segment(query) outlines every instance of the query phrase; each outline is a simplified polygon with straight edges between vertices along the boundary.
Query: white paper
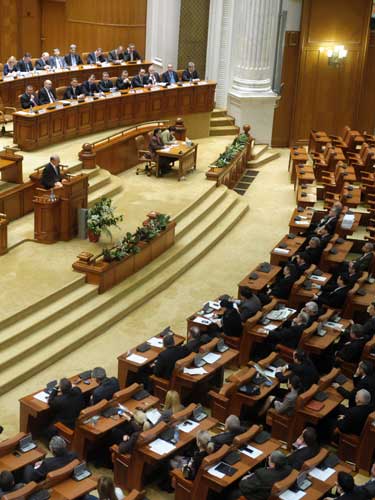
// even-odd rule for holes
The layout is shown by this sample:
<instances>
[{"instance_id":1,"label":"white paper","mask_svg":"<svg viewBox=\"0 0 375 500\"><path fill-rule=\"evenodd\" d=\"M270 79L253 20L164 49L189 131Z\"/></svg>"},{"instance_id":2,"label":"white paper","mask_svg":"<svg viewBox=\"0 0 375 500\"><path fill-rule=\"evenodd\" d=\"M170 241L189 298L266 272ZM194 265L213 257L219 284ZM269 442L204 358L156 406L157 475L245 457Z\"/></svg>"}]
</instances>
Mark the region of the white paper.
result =
<instances>
[{"instance_id":1,"label":"white paper","mask_svg":"<svg viewBox=\"0 0 375 500\"><path fill-rule=\"evenodd\" d=\"M323 276L311 275L310 278L311 279L322 282L326 281L326 277Z\"/></svg>"},{"instance_id":2,"label":"white paper","mask_svg":"<svg viewBox=\"0 0 375 500\"><path fill-rule=\"evenodd\" d=\"M162 439L158 438L157 439L149 444L149 448L154 452L160 455L164 455L169 453L173 451L176 447L172 444Z\"/></svg>"},{"instance_id":3,"label":"white paper","mask_svg":"<svg viewBox=\"0 0 375 500\"><path fill-rule=\"evenodd\" d=\"M154 425L158 422L161 416L161 413L155 408L153 408L147 411L146 412L147 419Z\"/></svg>"},{"instance_id":4,"label":"white paper","mask_svg":"<svg viewBox=\"0 0 375 500\"><path fill-rule=\"evenodd\" d=\"M216 310L222 309L221 308L220 304L219 302L209 301L208 303L210 307Z\"/></svg>"},{"instance_id":5,"label":"white paper","mask_svg":"<svg viewBox=\"0 0 375 500\"><path fill-rule=\"evenodd\" d=\"M201 375L207 373L207 372L203 367L195 368L187 368L185 367L183 371L183 373L191 375Z\"/></svg>"},{"instance_id":6,"label":"white paper","mask_svg":"<svg viewBox=\"0 0 375 500\"><path fill-rule=\"evenodd\" d=\"M273 369L269 367L266 369L265 369L264 373L266 377L268 377L275 378L276 376L276 372L277 368Z\"/></svg>"},{"instance_id":7,"label":"white paper","mask_svg":"<svg viewBox=\"0 0 375 500\"><path fill-rule=\"evenodd\" d=\"M195 323L201 324L206 326L211 324L211 321L205 318L200 317L198 316L192 321Z\"/></svg>"},{"instance_id":8,"label":"white paper","mask_svg":"<svg viewBox=\"0 0 375 500\"><path fill-rule=\"evenodd\" d=\"M246 445L246 449L241 449L240 452L254 459L255 459L263 454L263 451L260 450L249 445Z\"/></svg>"},{"instance_id":9,"label":"white paper","mask_svg":"<svg viewBox=\"0 0 375 500\"><path fill-rule=\"evenodd\" d=\"M285 255L289 253L290 251L290 249L286 249L277 247L275 248L274 248L273 252L277 254L281 254Z\"/></svg>"},{"instance_id":10,"label":"white paper","mask_svg":"<svg viewBox=\"0 0 375 500\"><path fill-rule=\"evenodd\" d=\"M294 221L294 224L297 225L307 225L310 223L307 221Z\"/></svg>"},{"instance_id":11,"label":"white paper","mask_svg":"<svg viewBox=\"0 0 375 500\"><path fill-rule=\"evenodd\" d=\"M49 398L49 394L44 391L42 391L32 396L36 399L42 402L47 403Z\"/></svg>"},{"instance_id":12,"label":"white paper","mask_svg":"<svg viewBox=\"0 0 375 500\"><path fill-rule=\"evenodd\" d=\"M164 147L163 150L165 152L169 152L171 148L169 147Z\"/></svg>"},{"instance_id":13,"label":"white paper","mask_svg":"<svg viewBox=\"0 0 375 500\"><path fill-rule=\"evenodd\" d=\"M162 338L152 337L151 339L147 340L148 344L149 344L154 347L161 348L163 347L163 340Z\"/></svg>"},{"instance_id":14,"label":"white paper","mask_svg":"<svg viewBox=\"0 0 375 500\"><path fill-rule=\"evenodd\" d=\"M342 324L333 322L326 322L325 325L330 327L334 329L340 330L340 331L344 329L345 328Z\"/></svg>"},{"instance_id":15,"label":"white paper","mask_svg":"<svg viewBox=\"0 0 375 500\"><path fill-rule=\"evenodd\" d=\"M224 478L225 474L221 473L221 472L216 470L215 468L218 464L214 465L216 466L210 468L207 472L211 475L216 477L220 479Z\"/></svg>"},{"instance_id":16,"label":"white paper","mask_svg":"<svg viewBox=\"0 0 375 500\"><path fill-rule=\"evenodd\" d=\"M136 354L131 354L125 359L127 360L138 364L142 364L146 362L147 362L147 358L140 356Z\"/></svg>"},{"instance_id":17,"label":"white paper","mask_svg":"<svg viewBox=\"0 0 375 500\"><path fill-rule=\"evenodd\" d=\"M272 331L276 329L277 329L278 325L272 324L267 324L269 325L265 325L264 328L264 329L268 331Z\"/></svg>"},{"instance_id":18,"label":"white paper","mask_svg":"<svg viewBox=\"0 0 375 500\"><path fill-rule=\"evenodd\" d=\"M300 490L301 491L294 492L288 489L289 490L287 490L278 496L282 500L298 500L306 495L306 493Z\"/></svg>"},{"instance_id":19,"label":"white paper","mask_svg":"<svg viewBox=\"0 0 375 500\"><path fill-rule=\"evenodd\" d=\"M325 481L330 477L336 472L335 469L329 467L324 470L322 470L316 467L312 469L309 473L310 476L314 478L318 479L322 481Z\"/></svg>"},{"instance_id":20,"label":"white paper","mask_svg":"<svg viewBox=\"0 0 375 500\"><path fill-rule=\"evenodd\" d=\"M207 83L207 81L202 81L198 82L198 85L206 85Z\"/></svg>"},{"instance_id":21,"label":"white paper","mask_svg":"<svg viewBox=\"0 0 375 500\"><path fill-rule=\"evenodd\" d=\"M219 360L221 357L221 355L219 354L217 354L210 352L203 356L203 358L208 364L212 364Z\"/></svg>"},{"instance_id":22,"label":"white paper","mask_svg":"<svg viewBox=\"0 0 375 500\"><path fill-rule=\"evenodd\" d=\"M191 420L187 420L177 425L177 426L180 431L188 433L195 429L198 425L199 427L199 423Z\"/></svg>"}]
</instances>

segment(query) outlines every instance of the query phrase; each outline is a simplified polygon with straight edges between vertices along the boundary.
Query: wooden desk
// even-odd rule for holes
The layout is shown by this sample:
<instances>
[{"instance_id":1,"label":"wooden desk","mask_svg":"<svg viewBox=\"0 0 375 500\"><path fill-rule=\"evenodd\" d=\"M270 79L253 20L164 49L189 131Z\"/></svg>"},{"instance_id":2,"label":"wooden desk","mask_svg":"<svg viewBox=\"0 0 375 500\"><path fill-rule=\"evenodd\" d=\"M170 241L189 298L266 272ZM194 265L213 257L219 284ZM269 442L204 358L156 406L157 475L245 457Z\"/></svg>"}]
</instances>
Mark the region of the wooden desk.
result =
<instances>
[{"instance_id":1,"label":"wooden desk","mask_svg":"<svg viewBox=\"0 0 375 500\"><path fill-rule=\"evenodd\" d=\"M0 470L7 470L13 472L19 470L23 468L29 464L33 464L43 459L46 455L46 451L38 447L30 451L25 453L19 452L17 451L9 453L0 457Z\"/></svg>"},{"instance_id":2,"label":"wooden desk","mask_svg":"<svg viewBox=\"0 0 375 500\"><path fill-rule=\"evenodd\" d=\"M0 158L0 167L1 181L11 183L18 184L22 184L23 182L22 165L22 161L20 162Z\"/></svg>"},{"instance_id":3,"label":"wooden desk","mask_svg":"<svg viewBox=\"0 0 375 500\"><path fill-rule=\"evenodd\" d=\"M301 212L298 211L298 208L295 208L292 214L291 218L289 222L289 230L291 233L298 234L303 233L309 229L314 215L314 211L309 207L305 207L303 211ZM294 221L297 216L306 218L299 221Z\"/></svg>"},{"instance_id":4,"label":"wooden desk","mask_svg":"<svg viewBox=\"0 0 375 500\"><path fill-rule=\"evenodd\" d=\"M312 289L307 289L302 286L298 287L298 286L294 284L291 291L289 299L289 304L293 307L297 307L301 304L311 300L314 295L317 294L320 289L315 286L317 285L323 287L331 279L332 275L323 271L323 274L317 278L314 278L314 274L307 276L305 281L308 280L312 282Z\"/></svg>"},{"instance_id":5,"label":"wooden desk","mask_svg":"<svg viewBox=\"0 0 375 500\"><path fill-rule=\"evenodd\" d=\"M296 429L296 435L300 435L300 434L306 426L309 423L315 426L323 419L336 409L339 404L341 404L344 399L338 392L333 393L331 392L327 392L328 397L322 404L325 406L319 411L311 410L305 406L297 412Z\"/></svg>"},{"instance_id":6,"label":"wooden desk","mask_svg":"<svg viewBox=\"0 0 375 500\"><path fill-rule=\"evenodd\" d=\"M303 164L307 162L308 160L308 156L304 147L292 147L291 149L290 147L290 152L288 166L288 171L290 171L291 175L291 180L292 184L294 182L296 173L295 168L297 164Z\"/></svg>"},{"instance_id":7,"label":"wooden desk","mask_svg":"<svg viewBox=\"0 0 375 500\"><path fill-rule=\"evenodd\" d=\"M297 198L296 196L297 205L305 208L314 206L317 200L317 187L314 185L308 185L303 188L301 184L297 189ZM304 196L302 196L302 192L303 193L307 194Z\"/></svg>"},{"instance_id":8,"label":"wooden desk","mask_svg":"<svg viewBox=\"0 0 375 500\"><path fill-rule=\"evenodd\" d=\"M345 317L352 318L356 312L361 313L365 313L367 309L371 302L375 300L375 283L372 284L368 283L364 283L360 288L365 291L365 295L361 296L357 294L351 295L348 302L348 306L345 312Z\"/></svg>"},{"instance_id":9,"label":"wooden desk","mask_svg":"<svg viewBox=\"0 0 375 500\"><path fill-rule=\"evenodd\" d=\"M344 238L349 235L351 235L355 232L356 232L361 221L362 214L360 212L356 212L355 214L354 212L354 222L351 228L349 229L343 229L341 226L344 216L343 214L340 216L336 226L335 233Z\"/></svg>"},{"instance_id":10,"label":"wooden desk","mask_svg":"<svg viewBox=\"0 0 375 500\"><path fill-rule=\"evenodd\" d=\"M263 272L259 270L259 266L252 271L253 272L257 273L258 277L255 279L250 279L250 274L243 278L238 285L238 296L240 296L239 293L240 288L243 286L249 287L254 293L260 292L262 290L268 285L272 284L275 281L276 277L281 270L280 266L271 265L271 270L267 273Z\"/></svg>"},{"instance_id":11,"label":"wooden desk","mask_svg":"<svg viewBox=\"0 0 375 500\"><path fill-rule=\"evenodd\" d=\"M354 243L350 241L346 240L341 243L335 243L332 248L338 253L332 253L329 251L323 251L321 260L320 261L320 265L321 269L325 271L334 268L343 263L346 259Z\"/></svg>"},{"instance_id":12,"label":"wooden desk","mask_svg":"<svg viewBox=\"0 0 375 500\"><path fill-rule=\"evenodd\" d=\"M8 237L7 232L8 220L5 214L1 214L0 217L0 255L7 253L8 249L7 247L8 243Z\"/></svg>"},{"instance_id":13,"label":"wooden desk","mask_svg":"<svg viewBox=\"0 0 375 500\"><path fill-rule=\"evenodd\" d=\"M78 498L82 497L86 495L91 491L96 489L97 485L97 479L92 476L80 481L77 481L72 478L70 478L54 486L52 491L51 498L53 500L74 500Z\"/></svg>"},{"instance_id":14,"label":"wooden desk","mask_svg":"<svg viewBox=\"0 0 375 500\"><path fill-rule=\"evenodd\" d=\"M286 234L283 238L270 253L270 263L275 266L279 266L282 262L286 262L298 253L301 247L305 242L306 238L298 236L293 239L288 237ZM287 245L287 248L281 248L284 250L288 250L287 254L282 253L282 254L276 252L275 249L280 248L280 244L283 245Z\"/></svg>"},{"instance_id":15,"label":"wooden desk","mask_svg":"<svg viewBox=\"0 0 375 500\"><path fill-rule=\"evenodd\" d=\"M279 383L278 378L271 378L272 382L272 386L267 386L263 384L258 386L260 390L260 394L252 396L253 395L247 395L241 392L237 389L232 400L230 412L235 415L241 415L242 408L245 406L251 408L261 401L267 397L278 387ZM245 382L245 384L252 383L253 376Z\"/></svg>"},{"instance_id":16,"label":"wooden desk","mask_svg":"<svg viewBox=\"0 0 375 500\"><path fill-rule=\"evenodd\" d=\"M165 88L157 87L153 90L143 88L107 94L101 98L86 97L82 103L72 100L65 108L60 102L34 107L33 112L21 111L14 113L14 141L22 149L26 151L32 151L48 145L61 142L71 138L113 128L149 120L160 119L173 115L178 116L195 113L210 112L214 106L214 97L216 82L202 82L197 85L170 86Z\"/></svg>"},{"instance_id":17,"label":"wooden desk","mask_svg":"<svg viewBox=\"0 0 375 500\"><path fill-rule=\"evenodd\" d=\"M321 131L311 131L310 134L309 140L308 151L310 154L316 152L321 152L325 146L326 144L331 142L331 140L325 132Z\"/></svg>"},{"instance_id":18,"label":"wooden desk","mask_svg":"<svg viewBox=\"0 0 375 500\"><path fill-rule=\"evenodd\" d=\"M176 140L177 144L173 143L172 145L165 148L157 151L158 159L163 157L172 160L178 161L178 181L180 181L182 177L185 177L188 171L197 169L196 168L197 150L198 146L196 143L191 146L186 145L185 141L177 141ZM159 164L157 170L157 174L158 176Z\"/></svg>"},{"instance_id":19,"label":"wooden desk","mask_svg":"<svg viewBox=\"0 0 375 500\"><path fill-rule=\"evenodd\" d=\"M134 348L129 351L118 356L118 378L121 390L126 387L137 381L137 375L141 369L153 363L159 355L164 349L163 347L159 348L151 346L151 349L143 353L139 352ZM148 360L141 364L135 363L127 359L130 353L138 354ZM184 337L173 334L175 342L175 345L181 345L185 341ZM163 337L155 336L160 339Z\"/></svg>"},{"instance_id":20,"label":"wooden desk","mask_svg":"<svg viewBox=\"0 0 375 500\"><path fill-rule=\"evenodd\" d=\"M322 337L316 334L309 337L307 341L304 342L303 349L316 355L320 355L339 338L343 330L324 325L324 329L327 333ZM339 322L345 329L349 324L348 320L341 319Z\"/></svg>"},{"instance_id":21,"label":"wooden desk","mask_svg":"<svg viewBox=\"0 0 375 500\"><path fill-rule=\"evenodd\" d=\"M294 190L296 190L300 184L311 184L315 182L315 176L313 167L314 166L305 164L306 165L301 165L297 164L295 168L296 168L296 174L294 184Z\"/></svg>"},{"instance_id":22,"label":"wooden desk","mask_svg":"<svg viewBox=\"0 0 375 500\"><path fill-rule=\"evenodd\" d=\"M44 390L44 388L29 395L24 397L19 400L20 406L20 431L25 433L32 432L34 436L40 434L44 425L48 424L51 417L49 405L33 397ZM85 384L79 379L78 374L70 378L71 384L78 386L84 395L89 395L98 385L94 378L88 378L89 384Z\"/></svg>"}]
</instances>

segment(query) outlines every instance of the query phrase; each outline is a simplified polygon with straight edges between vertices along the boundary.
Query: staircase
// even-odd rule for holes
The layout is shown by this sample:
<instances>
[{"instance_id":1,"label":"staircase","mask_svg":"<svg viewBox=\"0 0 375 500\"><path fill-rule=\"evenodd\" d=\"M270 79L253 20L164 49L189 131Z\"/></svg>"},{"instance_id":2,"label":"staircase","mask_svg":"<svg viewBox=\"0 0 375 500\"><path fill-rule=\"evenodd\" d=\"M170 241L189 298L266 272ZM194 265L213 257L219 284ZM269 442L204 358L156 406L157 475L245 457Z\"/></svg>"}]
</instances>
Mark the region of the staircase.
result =
<instances>
[{"instance_id":1,"label":"staircase","mask_svg":"<svg viewBox=\"0 0 375 500\"><path fill-rule=\"evenodd\" d=\"M238 135L240 130L239 127L235 126L235 119L227 115L227 111L223 109L214 109L211 114L210 125L210 136L231 135Z\"/></svg>"},{"instance_id":2,"label":"staircase","mask_svg":"<svg viewBox=\"0 0 375 500\"><path fill-rule=\"evenodd\" d=\"M216 188L214 184L204 193L175 217L177 222L175 245L150 264L106 293L98 295L96 286L86 284L83 276L79 275L69 284L63 288L31 305L24 310L0 321L0 343L1 353L0 368L2 376L0 382L0 394L3 394L90 340L104 332L111 326L170 285L221 240L249 209L248 204L235 193L224 186ZM107 184L102 174L96 171L90 174L96 187L91 196L97 195Z\"/></svg>"}]
</instances>

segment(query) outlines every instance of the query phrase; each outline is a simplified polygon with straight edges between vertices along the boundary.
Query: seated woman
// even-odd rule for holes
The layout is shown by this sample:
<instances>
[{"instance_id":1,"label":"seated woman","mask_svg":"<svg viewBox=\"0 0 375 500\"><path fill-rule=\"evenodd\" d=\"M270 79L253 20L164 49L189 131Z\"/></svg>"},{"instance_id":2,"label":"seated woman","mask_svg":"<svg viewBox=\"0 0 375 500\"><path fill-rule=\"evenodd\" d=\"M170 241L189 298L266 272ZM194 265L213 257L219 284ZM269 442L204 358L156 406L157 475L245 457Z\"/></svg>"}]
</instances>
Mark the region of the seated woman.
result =
<instances>
[{"instance_id":1,"label":"seated woman","mask_svg":"<svg viewBox=\"0 0 375 500\"><path fill-rule=\"evenodd\" d=\"M112 444L117 443L119 446L119 452L123 454L131 453L134 448L138 438L141 432L145 431L151 428L152 426L151 422L149 422L145 413L140 410L136 410L129 421L113 430L111 438Z\"/></svg>"},{"instance_id":2,"label":"seated woman","mask_svg":"<svg viewBox=\"0 0 375 500\"><path fill-rule=\"evenodd\" d=\"M223 313L221 317L222 321L222 331L225 335L233 337L241 337L243 328L240 313L234 308L234 304L230 301L225 299L220 301L220 305L223 310Z\"/></svg>"},{"instance_id":3,"label":"seated woman","mask_svg":"<svg viewBox=\"0 0 375 500\"><path fill-rule=\"evenodd\" d=\"M166 157L158 156L157 151L164 148L164 145L161 136L161 128L155 128L149 142L148 148L150 152L152 161L158 162L159 168L159 176L162 176L170 170L170 166L171 160Z\"/></svg>"},{"instance_id":4,"label":"seated woman","mask_svg":"<svg viewBox=\"0 0 375 500\"><path fill-rule=\"evenodd\" d=\"M274 297L281 299L288 299L292 287L297 278L297 275L295 267L292 263L287 263L283 268L282 275L278 277L275 283L269 287L267 294L268 293Z\"/></svg>"},{"instance_id":5,"label":"seated woman","mask_svg":"<svg viewBox=\"0 0 375 500\"><path fill-rule=\"evenodd\" d=\"M270 395L266 400L262 409L260 410L259 415L261 416L265 414L269 408L273 405L277 413L281 414L285 414L289 416L293 415L295 407L296 402L298 397L303 391L303 387L300 379L297 375L293 375L289 378L288 385L288 391L282 401L276 399L276 396Z\"/></svg>"},{"instance_id":6,"label":"seated woman","mask_svg":"<svg viewBox=\"0 0 375 500\"><path fill-rule=\"evenodd\" d=\"M123 492L120 488L115 486L112 478L108 476L100 476L98 482L97 488L99 500L122 500L126 497ZM88 495L92 498L96 498L94 495Z\"/></svg>"},{"instance_id":7,"label":"seated woman","mask_svg":"<svg viewBox=\"0 0 375 500\"><path fill-rule=\"evenodd\" d=\"M17 63L17 59L13 56L11 56L8 60L6 64L4 65L3 72L4 76L5 76L11 73L16 73L18 70Z\"/></svg>"},{"instance_id":8,"label":"seated woman","mask_svg":"<svg viewBox=\"0 0 375 500\"><path fill-rule=\"evenodd\" d=\"M169 422L173 414L174 414L184 409L184 407L181 403L180 396L178 392L174 390L169 390L166 395L164 406L161 416L159 421Z\"/></svg>"}]
</instances>

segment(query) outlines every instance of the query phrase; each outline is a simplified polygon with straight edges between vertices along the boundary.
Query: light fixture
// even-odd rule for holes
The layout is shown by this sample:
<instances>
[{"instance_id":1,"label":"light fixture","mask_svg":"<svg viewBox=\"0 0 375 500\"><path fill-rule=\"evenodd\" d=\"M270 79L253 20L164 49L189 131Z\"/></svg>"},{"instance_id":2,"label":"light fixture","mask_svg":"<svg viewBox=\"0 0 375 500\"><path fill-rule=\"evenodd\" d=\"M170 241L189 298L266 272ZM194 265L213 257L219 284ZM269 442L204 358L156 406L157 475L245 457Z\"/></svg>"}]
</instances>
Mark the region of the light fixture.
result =
<instances>
[{"instance_id":1,"label":"light fixture","mask_svg":"<svg viewBox=\"0 0 375 500\"><path fill-rule=\"evenodd\" d=\"M328 65L330 65L336 67L340 66L345 58L346 58L348 53L347 49L345 49L344 45L337 45L333 47L321 47L320 46L319 51L321 54L326 53L328 58Z\"/></svg>"}]
</instances>

